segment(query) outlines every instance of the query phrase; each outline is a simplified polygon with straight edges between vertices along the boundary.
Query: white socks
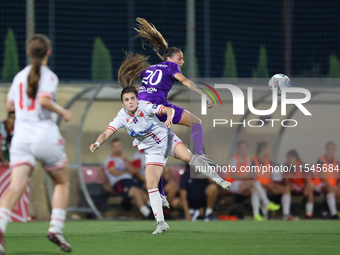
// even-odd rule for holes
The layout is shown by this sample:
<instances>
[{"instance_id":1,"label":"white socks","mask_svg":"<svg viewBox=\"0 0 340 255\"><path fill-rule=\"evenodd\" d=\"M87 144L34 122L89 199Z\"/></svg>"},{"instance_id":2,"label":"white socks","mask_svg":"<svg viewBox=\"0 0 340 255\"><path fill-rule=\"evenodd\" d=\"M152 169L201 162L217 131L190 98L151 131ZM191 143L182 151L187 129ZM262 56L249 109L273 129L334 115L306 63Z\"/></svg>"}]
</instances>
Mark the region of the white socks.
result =
<instances>
[{"instance_id":1,"label":"white socks","mask_svg":"<svg viewBox=\"0 0 340 255\"><path fill-rule=\"evenodd\" d=\"M254 187L256 190L260 200L265 207L270 203L270 202L261 184L257 181L255 181Z\"/></svg>"},{"instance_id":2,"label":"white socks","mask_svg":"<svg viewBox=\"0 0 340 255\"><path fill-rule=\"evenodd\" d=\"M313 213L313 202L307 202L305 206L306 216L308 217L312 217Z\"/></svg>"},{"instance_id":3,"label":"white socks","mask_svg":"<svg viewBox=\"0 0 340 255\"><path fill-rule=\"evenodd\" d=\"M264 205L262 202L261 204L261 208L260 206L263 217L267 218L268 216L268 210L266 208L267 205Z\"/></svg>"},{"instance_id":4,"label":"white socks","mask_svg":"<svg viewBox=\"0 0 340 255\"><path fill-rule=\"evenodd\" d=\"M164 221L164 217L162 205L162 202L158 188L154 188L156 189L148 189L149 198L152 210L154 215L157 222Z\"/></svg>"},{"instance_id":5,"label":"white socks","mask_svg":"<svg viewBox=\"0 0 340 255\"><path fill-rule=\"evenodd\" d=\"M147 207L149 206L143 205L144 206L140 207L140 211L143 215L144 217L148 217L151 212L149 208Z\"/></svg>"},{"instance_id":6,"label":"white socks","mask_svg":"<svg viewBox=\"0 0 340 255\"><path fill-rule=\"evenodd\" d=\"M291 197L291 194L289 193L284 193L281 198L282 208L283 217L284 216L289 216L290 214Z\"/></svg>"},{"instance_id":7,"label":"white socks","mask_svg":"<svg viewBox=\"0 0 340 255\"><path fill-rule=\"evenodd\" d=\"M4 207L3 207L1 208L0 209L0 229L4 234L6 231L7 225L10 220L11 220L10 215L11 215L11 211L8 209Z\"/></svg>"},{"instance_id":8,"label":"white socks","mask_svg":"<svg viewBox=\"0 0 340 255\"><path fill-rule=\"evenodd\" d=\"M52 209L52 213L51 218L49 232L57 233L61 233L63 232L64 224L66 217L66 210L61 209L57 208L53 208L55 209Z\"/></svg>"},{"instance_id":9,"label":"white socks","mask_svg":"<svg viewBox=\"0 0 340 255\"><path fill-rule=\"evenodd\" d=\"M327 202L330 212L331 216L333 216L337 214L336 206L336 202L335 198L334 193L328 193L326 197Z\"/></svg>"},{"instance_id":10,"label":"white socks","mask_svg":"<svg viewBox=\"0 0 340 255\"><path fill-rule=\"evenodd\" d=\"M205 215L206 216L207 216L213 213L213 209L211 208L206 208Z\"/></svg>"},{"instance_id":11,"label":"white socks","mask_svg":"<svg viewBox=\"0 0 340 255\"><path fill-rule=\"evenodd\" d=\"M259 198L257 194L257 192L252 192L251 195L251 203L253 212L253 216L255 216L259 214L260 212L260 202Z\"/></svg>"},{"instance_id":12,"label":"white socks","mask_svg":"<svg viewBox=\"0 0 340 255\"><path fill-rule=\"evenodd\" d=\"M217 173L216 171L210 171L211 167L208 163L198 157L199 156L192 155L189 164L190 166L194 166L195 167L195 171L199 172L212 180L217 183L222 179Z\"/></svg>"}]
</instances>

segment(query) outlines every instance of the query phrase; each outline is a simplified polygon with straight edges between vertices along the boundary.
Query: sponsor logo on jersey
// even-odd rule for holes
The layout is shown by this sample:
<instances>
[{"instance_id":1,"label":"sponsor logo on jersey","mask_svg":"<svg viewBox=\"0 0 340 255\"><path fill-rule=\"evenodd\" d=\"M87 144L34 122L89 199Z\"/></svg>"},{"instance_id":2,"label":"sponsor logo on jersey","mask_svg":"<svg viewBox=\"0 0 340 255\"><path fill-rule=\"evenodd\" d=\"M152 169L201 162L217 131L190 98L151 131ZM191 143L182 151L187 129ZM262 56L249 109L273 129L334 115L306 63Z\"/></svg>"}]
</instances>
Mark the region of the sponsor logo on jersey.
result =
<instances>
[{"instance_id":1,"label":"sponsor logo on jersey","mask_svg":"<svg viewBox=\"0 0 340 255\"><path fill-rule=\"evenodd\" d=\"M150 93L150 94L158 91L157 90L157 89L153 87L149 88L146 89L145 86L141 86L139 90L139 93L144 92Z\"/></svg>"}]
</instances>

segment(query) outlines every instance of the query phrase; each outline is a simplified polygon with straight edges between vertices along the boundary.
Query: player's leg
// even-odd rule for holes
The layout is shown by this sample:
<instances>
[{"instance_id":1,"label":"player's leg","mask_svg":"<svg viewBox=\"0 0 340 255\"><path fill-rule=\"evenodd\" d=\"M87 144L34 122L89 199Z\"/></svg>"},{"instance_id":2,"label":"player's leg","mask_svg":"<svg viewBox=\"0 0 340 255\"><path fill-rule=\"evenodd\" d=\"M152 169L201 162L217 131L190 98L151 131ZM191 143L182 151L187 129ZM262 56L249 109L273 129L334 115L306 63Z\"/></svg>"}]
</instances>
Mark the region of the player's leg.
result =
<instances>
[{"instance_id":1,"label":"player's leg","mask_svg":"<svg viewBox=\"0 0 340 255\"><path fill-rule=\"evenodd\" d=\"M218 194L218 188L216 184L214 183L210 183L212 184L209 184L205 191L205 192L207 199L207 205L205 213L205 221L208 221L213 219L213 215L212 215L215 204Z\"/></svg>"},{"instance_id":2,"label":"player's leg","mask_svg":"<svg viewBox=\"0 0 340 255\"><path fill-rule=\"evenodd\" d=\"M63 230L66 217L66 208L68 203L69 193L69 174L67 166L67 156L64 149L62 138L55 142L35 143L30 146L30 150L34 156L36 158L42 162L44 170L49 174L54 184L54 189L52 199L52 211L50 224L50 228L48 229L47 238L58 246L62 251L69 252L72 250L71 246L66 240L63 234Z\"/></svg>"},{"instance_id":3,"label":"player's leg","mask_svg":"<svg viewBox=\"0 0 340 255\"><path fill-rule=\"evenodd\" d=\"M335 193L335 189L327 182L321 187L321 191L326 194L327 194L326 197L327 204L328 206L330 211L331 217L335 219L340 218L338 217L337 216L336 204Z\"/></svg>"},{"instance_id":4,"label":"player's leg","mask_svg":"<svg viewBox=\"0 0 340 255\"><path fill-rule=\"evenodd\" d=\"M305 207L306 216L307 218L311 218L313 214L314 196L314 191L313 186L309 183L307 183L304 187L303 192L304 196L308 198L307 199Z\"/></svg>"},{"instance_id":5,"label":"player's leg","mask_svg":"<svg viewBox=\"0 0 340 255\"><path fill-rule=\"evenodd\" d=\"M165 193L163 185L163 175L161 175L161 177L159 181L158 187L159 191L162 196L165 196Z\"/></svg>"},{"instance_id":6,"label":"player's leg","mask_svg":"<svg viewBox=\"0 0 340 255\"><path fill-rule=\"evenodd\" d=\"M173 156L182 160L186 162L191 166L195 166L195 171L199 172L212 180L222 187L222 188L228 190L231 185L231 183L224 180L220 177L217 173L206 161L201 159L202 158L196 155L192 155L190 151L188 149L183 142L176 142L178 143L173 143L173 149L174 153ZM176 141L180 140L177 136L173 136Z\"/></svg>"},{"instance_id":7,"label":"player's leg","mask_svg":"<svg viewBox=\"0 0 340 255\"><path fill-rule=\"evenodd\" d=\"M139 209L141 213L142 213L144 217L148 217L149 216L151 212L149 208L144 201L144 198L142 193L143 191L135 186L134 185L133 181L129 179L127 179L121 181L122 189L128 189L128 197L133 198L136 205Z\"/></svg>"},{"instance_id":8,"label":"player's leg","mask_svg":"<svg viewBox=\"0 0 340 255\"><path fill-rule=\"evenodd\" d=\"M13 208L16 203L25 192L27 183L33 169L31 165L27 165L23 164L25 165L20 165L12 168L11 181L9 189L2 198L0 205L0 255L5 254L4 241L4 235L6 231L7 225L10 220L10 215Z\"/></svg>"},{"instance_id":9,"label":"player's leg","mask_svg":"<svg viewBox=\"0 0 340 255\"><path fill-rule=\"evenodd\" d=\"M172 104L170 102L166 101L167 102L162 102L163 105L167 107L173 108L175 110L175 114L173 119L173 123L183 125L188 127L192 129L191 132L192 137L194 144L195 149L195 153L198 155L203 155L203 144L204 138L203 127L199 118L188 111L182 108ZM161 121L165 122L166 118L166 116L160 116L158 117Z\"/></svg>"},{"instance_id":10,"label":"player's leg","mask_svg":"<svg viewBox=\"0 0 340 255\"><path fill-rule=\"evenodd\" d=\"M158 186L159 180L163 172L163 168L164 168L163 164L146 164L145 173L146 185L148 190L151 207L157 222L157 227L153 234L160 234L169 229L168 223L167 225L164 220L164 216L162 206L162 202L158 188Z\"/></svg>"},{"instance_id":11,"label":"player's leg","mask_svg":"<svg viewBox=\"0 0 340 255\"><path fill-rule=\"evenodd\" d=\"M195 153L199 155L203 155L203 148L204 136L203 127L200 119L186 110L185 109L180 120L178 124L190 127L191 129L191 133L195 149Z\"/></svg>"},{"instance_id":12,"label":"player's leg","mask_svg":"<svg viewBox=\"0 0 340 255\"><path fill-rule=\"evenodd\" d=\"M48 230L47 238L52 242L59 246L60 250L67 252L71 252L72 248L65 238L63 234L63 230L66 217L66 208L68 203L69 193L69 175L67 166L65 166L60 169L52 170L48 172L54 184L54 189L52 199L52 212L51 216L50 227Z\"/></svg>"},{"instance_id":13,"label":"player's leg","mask_svg":"<svg viewBox=\"0 0 340 255\"><path fill-rule=\"evenodd\" d=\"M170 204L176 208L178 208L180 200L178 199L176 199L176 195L179 191L179 187L177 183L174 181L170 179L167 183L164 189L167 195L167 198Z\"/></svg>"},{"instance_id":14,"label":"player's leg","mask_svg":"<svg viewBox=\"0 0 340 255\"><path fill-rule=\"evenodd\" d=\"M27 183L33 169L31 165L23 164L24 165L19 165L12 168L11 173L11 180L9 188L2 198L0 204L0 229L4 234L6 231L7 224L10 219L10 214L14 206L24 193L25 192Z\"/></svg>"},{"instance_id":15,"label":"player's leg","mask_svg":"<svg viewBox=\"0 0 340 255\"><path fill-rule=\"evenodd\" d=\"M69 178L68 169L66 166L61 169L50 171L48 172L54 184L54 189L52 199L52 212L49 232L59 233L63 233L64 223L66 216L66 208L68 203L69 193Z\"/></svg>"}]
</instances>

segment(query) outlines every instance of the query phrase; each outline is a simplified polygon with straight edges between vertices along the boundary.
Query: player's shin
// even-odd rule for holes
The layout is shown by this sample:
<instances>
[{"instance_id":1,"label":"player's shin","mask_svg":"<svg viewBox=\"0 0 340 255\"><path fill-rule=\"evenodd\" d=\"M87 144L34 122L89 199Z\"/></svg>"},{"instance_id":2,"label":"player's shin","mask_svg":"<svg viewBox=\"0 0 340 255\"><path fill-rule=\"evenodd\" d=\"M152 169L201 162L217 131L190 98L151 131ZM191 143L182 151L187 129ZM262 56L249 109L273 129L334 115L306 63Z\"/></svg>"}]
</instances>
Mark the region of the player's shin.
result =
<instances>
[{"instance_id":1,"label":"player's shin","mask_svg":"<svg viewBox=\"0 0 340 255\"><path fill-rule=\"evenodd\" d=\"M196 154L201 155L203 154L203 142L204 138L203 127L201 123L194 123L196 124L192 125L192 133L191 131L193 142L194 142L195 152Z\"/></svg>"},{"instance_id":2,"label":"player's shin","mask_svg":"<svg viewBox=\"0 0 340 255\"><path fill-rule=\"evenodd\" d=\"M164 216L162 206L162 202L159 191L158 189L148 189L148 191L151 207L156 220L158 222L164 221Z\"/></svg>"},{"instance_id":3,"label":"player's shin","mask_svg":"<svg viewBox=\"0 0 340 255\"><path fill-rule=\"evenodd\" d=\"M281 200L283 216L288 216L290 213L291 198L291 194L290 193L286 193L282 195Z\"/></svg>"},{"instance_id":4,"label":"player's shin","mask_svg":"<svg viewBox=\"0 0 340 255\"><path fill-rule=\"evenodd\" d=\"M161 177L159 181L158 188L160 194L164 196L165 196L165 194L163 184L163 175L161 175Z\"/></svg>"},{"instance_id":5,"label":"player's shin","mask_svg":"<svg viewBox=\"0 0 340 255\"><path fill-rule=\"evenodd\" d=\"M48 232L59 233L63 233L64 224L66 217L66 210L57 208L53 208L55 209L52 209L51 221L50 222L50 227L48 231Z\"/></svg>"},{"instance_id":6,"label":"player's shin","mask_svg":"<svg viewBox=\"0 0 340 255\"><path fill-rule=\"evenodd\" d=\"M189 163L190 166L194 166L195 167L195 171L200 173L204 175L212 180L217 183L221 180L223 180L217 173L217 172L212 170L212 166L211 168L208 163L207 163L199 157L192 155L191 159Z\"/></svg>"},{"instance_id":7,"label":"player's shin","mask_svg":"<svg viewBox=\"0 0 340 255\"><path fill-rule=\"evenodd\" d=\"M251 203L253 212L253 216L258 215L260 212L260 203L259 198L256 191L255 191L251 193Z\"/></svg>"},{"instance_id":8,"label":"player's shin","mask_svg":"<svg viewBox=\"0 0 340 255\"><path fill-rule=\"evenodd\" d=\"M7 225L10 220L10 216L11 212L10 210L4 207L0 208L0 229L2 233L5 233L6 231Z\"/></svg>"},{"instance_id":9,"label":"player's shin","mask_svg":"<svg viewBox=\"0 0 340 255\"><path fill-rule=\"evenodd\" d=\"M256 190L260 200L263 205L264 203L264 206L267 206L270 202L270 201L267 196L263 188L262 189L262 185L257 181L255 181L254 186L255 190Z\"/></svg>"}]
</instances>

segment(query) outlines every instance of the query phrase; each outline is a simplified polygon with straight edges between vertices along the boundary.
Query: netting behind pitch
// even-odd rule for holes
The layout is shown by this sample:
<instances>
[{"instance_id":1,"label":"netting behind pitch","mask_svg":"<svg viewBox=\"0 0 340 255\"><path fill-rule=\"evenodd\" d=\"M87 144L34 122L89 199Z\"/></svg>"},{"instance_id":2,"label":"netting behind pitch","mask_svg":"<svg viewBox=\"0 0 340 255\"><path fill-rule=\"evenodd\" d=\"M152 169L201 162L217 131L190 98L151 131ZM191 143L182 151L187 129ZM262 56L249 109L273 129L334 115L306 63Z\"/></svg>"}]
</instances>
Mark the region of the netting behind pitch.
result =
<instances>
[{"instance_id":1,"label":"netting behind pitch","mask_svg":"<svg viewBox=\"0 0 340 255\"><path fill-rule=\"evenodd\" d=\"M168 41L170 46L174 46L185 49L186 45L186 1L179 0L169 1L153 1L149 0L141 1L132 0L126 1L99 1L87 0L77 1L53 0L47 1L35 0L35 32L46 34L53 38L53 57L50 62L52 67L61 80L92 81L91 70L92 54L95 37L100 37L109 51L112 63L113 79L117 79L117 70L124 56L123 50L130 50L152 56L150 61L154 63L160 61L150 48L144 51L140 39L131 40L134 34L132 27L137 16L145 18L154 24ZM268 1L264 0L257 1L247 0L196 0L196 57L198 61L200 77L222 77L225 64L226 45L228 41L232 42L239 77L252 77L258 62L260 45L264 46L266 50L268 75L285 71L284 61L285 57L284 36L283 1L279 0ZM326 77L329 73L329 57L333 54L340 58L340 2L336 0L313 1L307 0L295 1L289 0L289 13L291 29L291 74L295 76L316 77ZM26 1L2 0L0 4L0 71L4 65L4 43L8 27L13 29L18 47L20 69L26 65L24 44L26 35Z\"/></svg>"}]
</instances>

